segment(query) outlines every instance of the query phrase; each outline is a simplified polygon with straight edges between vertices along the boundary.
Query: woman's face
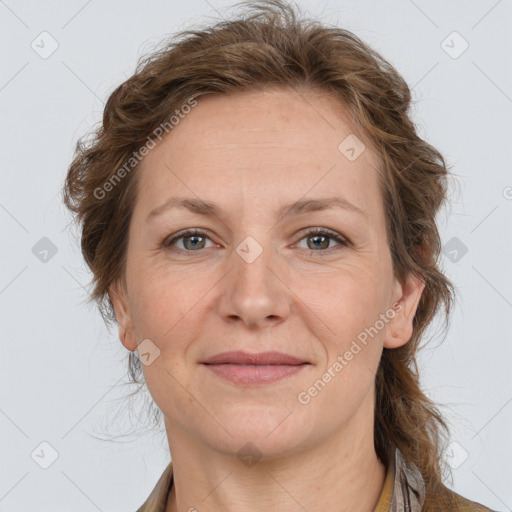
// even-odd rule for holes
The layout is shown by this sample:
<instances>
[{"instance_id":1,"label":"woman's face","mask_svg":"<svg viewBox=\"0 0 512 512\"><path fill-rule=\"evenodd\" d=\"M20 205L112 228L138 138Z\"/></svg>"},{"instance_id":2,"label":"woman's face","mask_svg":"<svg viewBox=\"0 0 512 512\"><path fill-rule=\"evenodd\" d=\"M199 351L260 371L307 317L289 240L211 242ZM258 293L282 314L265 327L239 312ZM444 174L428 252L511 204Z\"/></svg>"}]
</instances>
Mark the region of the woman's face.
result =
<instances>
[{"instance_id":1,"label":"woman's face","mask_svg":"<svg viewBox=\"0 0 512 512\"><path fill-rule=\"evenodd\" d=\"M383 347L393 348L408 342L412 333L412 321L424 284L411 277L403 287L394 278L386 231L385 211L377 180L377 159L368 144L364 150L338 104L328 96L310 91L300 95L289 88L204 98L142 162L138 195L130 225L125 283L112 286L112 297L125 347L133 351L140 345L144 374L151 395L163 413L170 438L174 429L219 452L235 454L249 442L268 457L305 449L340 434L367 432L373 427L374 379ZM255 354L270 351L291 355L304 363L299 366L255 367L228 364L206 365L205 360L230 350ZM169 201L188 200L188 208Z\"/></svg>"}]
</instances>

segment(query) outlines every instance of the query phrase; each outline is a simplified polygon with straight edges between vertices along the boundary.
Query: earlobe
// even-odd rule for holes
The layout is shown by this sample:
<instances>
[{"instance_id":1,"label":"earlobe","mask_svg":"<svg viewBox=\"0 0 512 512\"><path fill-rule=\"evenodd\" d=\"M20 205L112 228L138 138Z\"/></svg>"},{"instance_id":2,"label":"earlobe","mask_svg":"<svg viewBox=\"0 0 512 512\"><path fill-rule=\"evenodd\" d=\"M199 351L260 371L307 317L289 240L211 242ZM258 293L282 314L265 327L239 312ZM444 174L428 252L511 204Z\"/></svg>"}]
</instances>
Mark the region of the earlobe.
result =
<instances>
[{"instance_id":1,"label":"earlobe","mask_svg":"<svg viewBox=\"0 0 512 512\"><path fill-rule=\"evenodd\" d=\"M388 349L397 348L404 345L411 339L413 332L413 322L421 296L425 286L424 281L414 274L410 273L404 285L397 283L398 291L398 297L395 303L396 307L393 307L396 313L389 323L387 331L383 342L383 346Z\"/></svg>"},{"instance_id":2,"label":"earlobe","mask_svg":"<svg viewBox=\"0 0 512 512\"><path fill-rule=\"evenodd\" d=\"M137 345L130 333L133 331L130 312L127 304L126 293L119 279L109 286L109 296L114 309L118 327L119 338L124 347L128 350L133 351L137 349Z\"/></svg>"}]
</instances>

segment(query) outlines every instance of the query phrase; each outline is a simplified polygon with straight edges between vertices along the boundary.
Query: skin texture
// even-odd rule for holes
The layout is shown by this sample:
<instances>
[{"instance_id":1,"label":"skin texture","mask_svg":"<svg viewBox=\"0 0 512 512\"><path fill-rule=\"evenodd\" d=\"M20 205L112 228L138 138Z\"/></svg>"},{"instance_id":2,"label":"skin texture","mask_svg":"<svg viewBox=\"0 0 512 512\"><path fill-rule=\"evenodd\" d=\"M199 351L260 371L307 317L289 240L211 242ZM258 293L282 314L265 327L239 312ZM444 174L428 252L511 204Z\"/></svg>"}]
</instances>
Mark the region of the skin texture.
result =
<instances>
[{"instance_id":1,"label":"skin texture","mask_svg":"<svg viewBox=\"0 0 512 512\"><path fill-rule=\"evenodd\" d=\"M375 454L373 441L374 379L383 347L394 349L411 339L413 317L425 284L411 275L403 286L394 278L383 203L377 180L378 160L365 140L366 150L352 162L337 147L349 134L356 133L340 105L325 93L284 88L204 98L142 162L138 195L130 225L126 273L110 290L119 325L120 339L130 351L147 338L161 351L158 357L143 369L149 391L163 413L173 462L175 482L166 511L287 511L319 510L372 511L381 493L386 469ZM223 380L199 362L227 350L243 350L253 353L274 350L293 355L311 363L297 374L276 382L252 387ZM394 306L396 313L328 383L307 405L299 402L297 396L312 386L348 350L356 337ZM334 196L344 198L365 211L364 215L336 207L277 219L274 210L299 200ZM147 214L172 196L189 197L219 204L218 215L204 216L182 208L172 208L146 222ZM250 235L263 252L250 264L236 250ZM208 234L200 239L180 238L166 248L164 242L190 228L202 228ZM309 227L333 230L350 243L346 246L330 238L304 232ZM258 461L253 465L244 464L236 454L244 447ZM173 248L188 252L179 255Z\"/></svg>"}]
</instances>

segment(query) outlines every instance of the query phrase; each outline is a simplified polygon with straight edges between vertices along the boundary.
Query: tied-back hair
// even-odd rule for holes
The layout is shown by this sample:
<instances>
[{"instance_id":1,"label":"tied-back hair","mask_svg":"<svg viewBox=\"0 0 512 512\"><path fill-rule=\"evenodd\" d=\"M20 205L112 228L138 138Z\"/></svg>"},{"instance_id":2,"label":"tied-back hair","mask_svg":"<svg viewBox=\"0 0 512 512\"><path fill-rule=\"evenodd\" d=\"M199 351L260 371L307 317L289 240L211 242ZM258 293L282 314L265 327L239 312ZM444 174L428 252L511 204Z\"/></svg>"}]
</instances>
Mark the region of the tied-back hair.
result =
<instances>
[{"instance_id":1,"label":"tied-back hair","mask_svg":"<svg viewBox=\"0 0 512 512\"><path fill-rule=\"evenodd\" d=\"M317 21L300 17L298 8L277 0L251 2L239 18L221 21L205 28L181 31L150 54L140 59L133 75L113 91L106 104L102 121L89 138L78 141L63 191L64 203L74 213L81 230L81 250L93 276L90 300L96 302L106 323L117 322L108 289L110 285L124 275L129 223L136 197L137 165L107 190L104 185L154 134L157 127L168 121L170 115L191 100L206 95L253 91L279 87L291 87L298 93L317 90L329 93L347 111L354 126L369 142L379 158L379 184L386 210L387 234L395 276L403 285L409 272L419 276L425 285L413 322L413 335L409 342L396 349L384 349L375 378L376 393L374 439L376 454L388 465L392 448L398 447L407 461L415 464L422 473L428 491L436 493L442 481L441 457L448 429L438 409L421 389L416 360L425 329L440 310L447 326L455 289L437 265L441 247L436 216L447 195L448 168L442 155L418 135L410 117L411 91L397 70L374 50L347 29L326 26ZM139 359L130 354L129 375L132 382L140 382L142 371Z\"/></svg>"}]
</instances>

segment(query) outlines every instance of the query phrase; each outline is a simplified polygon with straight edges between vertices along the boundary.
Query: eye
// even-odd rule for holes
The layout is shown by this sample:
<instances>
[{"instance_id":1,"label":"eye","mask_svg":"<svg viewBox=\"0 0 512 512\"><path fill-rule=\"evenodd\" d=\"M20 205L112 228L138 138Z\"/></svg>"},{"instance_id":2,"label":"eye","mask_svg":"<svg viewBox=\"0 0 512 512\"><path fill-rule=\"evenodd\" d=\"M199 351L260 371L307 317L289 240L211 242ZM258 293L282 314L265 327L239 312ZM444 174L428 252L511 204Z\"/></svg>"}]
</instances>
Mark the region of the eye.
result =
<instances>
[{"instance_id":1,"label":"eye","mask_svg":"<svg viewBox=\"0 0 512 512\"><path fill-rule=\"evenodd\" d=\"M172 247L173 250L179 253L188 253L198 251L205 248L205 241L210 240L206 232L196 229L183 232L172 238L166 240L163 244L164 247ZM175 243L182 240L184 249L175 247Z\"/></svg>"},{"instance_id":2,"label":"eye","mask_svg":"<svg viewBox=\"0 0 512 512\"><path fill-rule=\"evenodd\" d=\"M336 250L341 247L329 247L331 239L333 240L342 246L346 247L351 243L345 238L335 232L326 228L310 228L306 233L306 235L301 240L306 240L307 247L303 248L309 250L313 253L330 253L332 249Z\"/></svg>"}]
</instances>

